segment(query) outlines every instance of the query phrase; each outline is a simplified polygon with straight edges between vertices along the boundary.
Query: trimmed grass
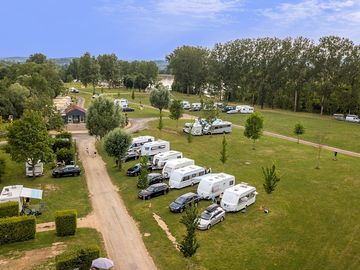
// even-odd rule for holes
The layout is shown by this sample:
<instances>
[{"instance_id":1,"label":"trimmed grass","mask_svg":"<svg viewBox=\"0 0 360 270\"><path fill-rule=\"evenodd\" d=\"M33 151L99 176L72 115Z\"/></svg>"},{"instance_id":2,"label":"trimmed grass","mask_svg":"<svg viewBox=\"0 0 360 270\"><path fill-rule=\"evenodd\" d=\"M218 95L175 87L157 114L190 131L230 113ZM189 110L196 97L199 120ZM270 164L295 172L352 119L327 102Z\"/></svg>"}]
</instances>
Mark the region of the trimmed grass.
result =
<instances>
[{"instance_id":1,"label":"trimmed grass","mask_svg":"<svg viewBox=\"0 0 360 270\"><path fill-rule=\"evenodd\" d=\"M6 173L3 180L0 184L0 191L4 186L13 185L23 185L29 188L36 188L44 190L42 203L43 201L46 205L43 214L37 218L37 223L41 223L50 221L54 221L55 216L55 211L65 209L77 209L79 218L85 216L91 211L91 206L89 201L87 188L84 174L76 177L52 178L51 175L51 170L48 166L44 169L45 173L42 177L31 178L25 176L25 165L22 163L18 163L11 160L9 155L0 150L0 155L6 157ZM36 200L31 200L30 204L37 204L40 202Z\"/></svg>"},{"instance_id":2,"label":"trimmed grass","mask_svg":"<svg viewBox=\"0 0 360 270\"><path fill-rule=\"evenodd\" d=\"M332 161L332 152L322 151L321 155L320 170L315 169L317 149L270 137L262 137L256 145L257 150L252 150L251 142L243 136L241 130L235 129L233 133L227 136L229 159L225 166L225 172L235 175L237 183L244 181L256 187L259 193L255 205L250 206L246 214L227 214L225 221L208 231L197 232L200 247L194 261L198 266L207 269L360 269L360 259L357 252L360 248L360 216L356 206L360 203L360 198L356 192L360 187L359 177L360 159L342 156L336 161ZM151 233L144 240L159 269L184 269L186 264L180 253L176 251L164 233L158 226L152 216L153 211L161 216L177 239L181 240L185 232L183 226L179 223L181 214L171 214L168 209L168 204L181 194L196 190L196 186L172 191L167 195L144 202L137 198L136 178L126 177L114 167L114 161L105 155L99 144L99 152L107 163L109 173L113 180L119 187L120 193L130 213L138 223L142 233ZM185 134L164 131L160 134L156 129L141 132L137 135L151 135L171 141L171 149L182 151L186 157L195 159L196 164L210 166L214 172L223 171L223 165L219 162L222 136L212 136L194 137L192 143L188 145ZM261 167L270 166L274 161L281 173L281 180L273 195L266 195L262 187L263 179ZM164 120L166 129L174 129L175 121ZM258 210L261 205L271 209L268 215ZM203 200L199 205L200 211L211 203ZM135 163L124 165L126 169Z\"/></svg>"}]
</instances>

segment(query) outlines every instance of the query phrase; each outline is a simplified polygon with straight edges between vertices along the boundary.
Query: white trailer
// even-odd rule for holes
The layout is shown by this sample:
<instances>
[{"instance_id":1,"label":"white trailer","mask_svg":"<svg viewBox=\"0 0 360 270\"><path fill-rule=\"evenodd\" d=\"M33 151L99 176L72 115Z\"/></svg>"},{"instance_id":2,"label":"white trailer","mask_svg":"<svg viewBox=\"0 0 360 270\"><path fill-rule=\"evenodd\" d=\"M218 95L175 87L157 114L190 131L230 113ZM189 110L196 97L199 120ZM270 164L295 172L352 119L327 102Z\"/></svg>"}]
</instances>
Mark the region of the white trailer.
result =
<instances>
[{"instance_id":1,"label":"white trailer","mask_svg":"<svg viewBox=\"0 0 360 270\"><path fill-rule=\"evenodd\" d=\"M228 121L223 121L220 119L216 119L215 121L210 124L208 124L204 127L202 132L203 132L204 135L214 134L218 134L231 133L232 131L232 123Z\"/></svg>"},{"instance_id":2,"label":"white trailer","mask_svg":"<svg viewBox=\"0 0 360 270\"><path fill-rule=\"evenodd\" d=\"M257 193L255 187L251 186L246 183L242 182L242 183L226 189L223 194L220 204L223 209L228 212L234 212L239 211L254 203L255 203Z\"/></svg>"},{"instance_id":3,"label":"white trailer","mask_svg":"<svg viewBox=\"0 0 360 270\"><path fill-rule=\"evenodd\" d=\"M179 159L171 160L167 162L166 163L164 167L163 166L162 174L164 178L170 178L174 170L182 168L187 166L194 165L196 165L195 164L194 160L187 158L181 158Z\"/></svg>"},{"instance_id":4,"label":"white trailer","mask_svg":"<svg viewBox=\"0 0 360 270\"><path fill-rule=\"evenodd\" d=\"M254 112L254 108L250 106L246 105L239 105L238 107L237 105L235 109L240 113L247 114L253 113Z\"/></svg>"},{"instance_id":5,"label":"white trailer","mask_svg":"<svg viewBox=\"0 0 360 270\"><path fill-rule=\"evenodd\" d=\"M188 110L191 108L190 102L189 101L185 101L185 100L181 102L183 107L183 109Z\"/></svg>"},{"instance_id":6,"label":"white trailer","mask_svg":"<svg viewBox=\"0 0 360 270\"><path fill-rule=\"evenodd\" d=\"M2 191L0 195L0 203L7 202L18 202L19 206L19 211L23 210L22 209L22 207L30 198L37 199L42 199L42 195L43 191L38 189L32 189L23 187L23 185L14 185L12 186L5 186Z\"/></svg>"},{"instance_id":7,"label":"white trailer","mask_svg":"<svg viewBox=\"0 0 360 270\"><path fill-rule=\"evenodd\" d=\"M199 183L200 179L199 175L200 176L204 176L207 172L205 168L195 165L191 165L185 167L174 170L170 177L169 184L170 188L180 189L189 186Z\"/></svg>"},{"instance_id":8,"label":"white trailer","mask_svg":"<svg viewBox=\"0 0 360 270\"><path fill-rule=\"evenodd\" d=\"M129 151L135 151L140 150L145 143L156 141L154 140L156 139L152 136L140 136L132 139L132 142L129 148Z\"/></svg>"},{"instance_id":9,"label":"white trailer","mask_svg":"<svg viewBox=\"0 0 360 270\"><path fill-rule=\"evenodd\" d=\"M186 134L187 133L191 132L192 135L199 136L203 135L203 127L199 121L198 120L194 120L196 121L192 123L185 123L184 126L183 130Z\"/></svg>"},{"instance_id":10,"label":"white trailer","mask_svg":"<svg viewBox=\"0 0 360 270\"><path fill-rule=\"evenodd\" d=\"M197 192L200 197L204 199L212 199L219 196L228 188L234 186L235 182L235 176L224 173L213 173L207 175L203 177L201 177Z\"/></svg>"},{"instance_id":11,"label":"white trailer","mask_svg":"<svg viewBox=\"0 0 360 270\"><path fill-rule=\"evenodd\" d=\"M43 175L44 170L43 168L43 164L40 160L35 164L34 168L35 172L34 170L35 177ZM26 163L25 161L25 166L26 176L33 177L33 167L30 162L31 161L27 161Z\"/></svg>"},{"instance_id":12,"label":"white trailer","mask_svg":"<svg viewBox=\"0 0 360 270\"><path fill-rule=\"evenodd\" d=\"M172 160L181 159L183 156L182 152L169 150L171 151L169 151L157 154L154 156L152 164L152 169L163 169L163 168L168 161Z\"/></svg>"},{"instance_id":13,"label":"white trailer","mask_svg":"<svg viewBox=\"0 0 360 270\"><path fill-rule=\"evenodd\" d=\"M114 105L123 108L121 109L126 108L128 107L128 100L126 99L115 99L114 101Z\"/></svg>"},{"instance_id":14,"label":"white trailer","mask_svg":"<svg viewBox=\"0 0 360 270\"><path fill-rule=\"evenodd\" d=\"M347 115L345 119L345 121L351 122L360 123L360 118L356 115Z\"/></svg>"},{"instance_id":15,"label":"white trailer","mask_svg":"<svg viewBox=\"0 0 360 270\"><path fill-rule=\"evenodd\" d=\"M141 156L146 156L151 157L157 154L169 151L170 149L170 144L168 141L160 140L156 140L158 141L149 142L144 144L141 149Z\"/></svg>"},{"instance_id":16,"label":"white trailer","mask_svg":"<svg viewBox=\"0 0 360 270\"><path fill-rule=\"evenodd\" d=\"M201 109L201 103L192 103L191 106L190 110L195 111L200 111Z\"/></svg>"}]
</instances>

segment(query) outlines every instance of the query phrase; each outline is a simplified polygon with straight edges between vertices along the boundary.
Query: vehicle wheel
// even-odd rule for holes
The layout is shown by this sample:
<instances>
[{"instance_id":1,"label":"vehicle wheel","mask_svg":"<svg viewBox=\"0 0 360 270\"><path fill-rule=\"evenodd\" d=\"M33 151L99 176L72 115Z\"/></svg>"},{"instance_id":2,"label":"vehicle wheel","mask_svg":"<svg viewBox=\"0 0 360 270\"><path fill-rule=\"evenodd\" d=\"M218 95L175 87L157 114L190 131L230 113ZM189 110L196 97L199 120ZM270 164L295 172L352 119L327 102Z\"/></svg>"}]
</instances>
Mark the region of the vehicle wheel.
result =
<instances>
[{"instance_id":1,"label":"vehicle wheel","mask_svg":"<svg viewBox=\"0 0 360 270\"><path fill-rule=\"evenodd\" d=\"M184 210L182 207L180 210L180 212L181 214Z\"/></svg>"},{"instance_id":2,"label":"vehicle wheel","mask_svg":"<svg viewBox=\"0 0 360 270\"><path fill-rule=\"evenodd\" d=\"M211 228L211 224L210 223L207 227L207 231L208 230Z\"/></svg>"},{"instance_id":3,"label":"vehicle wheel","mask_svg":"<svg viewBox=\"0 0 360 270\"><path fill-rule=\"evenodd\" d=\"M224 221L224 217L225 216L221 217L220 222Z\"/></svg>"},{"instance_id":4,"label":"vehicle wheel","mask_svg":"<svg viewBox=\"0 0 360 270\"><path fill-rule=\"evenodd\" d=\"M194 186L194 182L193 183L192 181L191 186Z\"/></svg>"}]
</instances>

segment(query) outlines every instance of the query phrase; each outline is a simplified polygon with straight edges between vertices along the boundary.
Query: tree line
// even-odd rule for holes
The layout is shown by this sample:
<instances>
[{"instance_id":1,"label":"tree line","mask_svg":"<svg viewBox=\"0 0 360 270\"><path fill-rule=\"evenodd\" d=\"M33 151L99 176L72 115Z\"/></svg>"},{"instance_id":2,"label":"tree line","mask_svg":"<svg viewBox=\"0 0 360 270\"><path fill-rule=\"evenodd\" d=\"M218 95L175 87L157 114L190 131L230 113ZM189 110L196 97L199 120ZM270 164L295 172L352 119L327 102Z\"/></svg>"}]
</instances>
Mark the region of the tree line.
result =
<instances>
[{"instance_id":1,"label":"tree line","mask_svg":"<svg viewBox=\"0 0 360 270\"><path fill-rule=\"evenodd\" d=\"M173 90L189 94L203 95L206 91L225 101L244 102L256 105L299 111L316 112L329 114L334 113L360 113L360 46L354 44L351 40L335 36L321 37L316 43L312 40L303 37L282 39L274 38L241 39L217 44L211 49L199 47L183 46L176 49L167 56L170 71L175 77L173 85Z\"/></svg>"}]
</instances>

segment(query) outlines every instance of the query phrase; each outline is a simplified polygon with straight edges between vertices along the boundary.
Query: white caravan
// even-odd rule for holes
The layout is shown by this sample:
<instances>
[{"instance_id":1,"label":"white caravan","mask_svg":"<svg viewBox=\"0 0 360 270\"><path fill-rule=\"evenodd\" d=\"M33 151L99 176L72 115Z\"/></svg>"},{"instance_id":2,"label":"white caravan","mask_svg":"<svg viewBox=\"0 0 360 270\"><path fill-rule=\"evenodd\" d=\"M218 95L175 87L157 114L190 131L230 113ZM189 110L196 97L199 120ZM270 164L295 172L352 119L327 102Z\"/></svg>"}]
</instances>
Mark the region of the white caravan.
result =
<instances>
[{"instance_id":1,"label":"white caravan","mask_svg":"<svg viewBox=\"0 0 360 270\"><path fill-rule=\"evenodd\" d=\"M12 186L5 186L2 191L0 195L0 203L7 202L18 202L19 206L19 209L21 212L23 204L30 198L37 199L42 199L42 195L43 191L38 189L32 189L23 187L23 185L14 185Z\"/></svg>"},{"instance_id":2,"label":"white caravan","mask_svg":"<svg viewBox=\"0 0 360 270\"><path fill-rule=\"evenodd\" d=\"M170 151L157 154L154 156L152 164L152 169L163 169L164 166L168 161L177 159L181 159L183 156L182 152L169 150Z\"/></svg>"},{"instance_id":3,"label":"white caravan","mask_svg":"<svg viewBox=\"0 0 360 270\"><path fill-rule=\"evenodd\" d=\"M117 106L121 107L122 108L127 108L128 106L128 100L126 99L115 99L114 101L114 105Z\"/></svg>"},{"instance_id":4,"label":"white caravan","mask_svg":"<svg viewBox=\"0 0 360 270\"><path fill-rule=\"evenodd\" d=\"M188 110L192 107L191 106L189 101L185 101L185 100L181 102L182 104L183 109Z\"/></svg>"},{"instance_id":5,"label":"white caravan","mask_svg":"<svg viewBox=\"0 0 360 270\"><path fill-rule=\"evenodd\" d=\"M44 171L43 167L43 163L39 160L35 165L34 168L35 171L34 172L36 177L39 176L43 175L43 171ZM25 162L25 166L26 176L33 177L33 167L30 163L29 161L27 162Z\"/></svg>"},{"instance_id":6,"label":"white caravan","mask_svg":"<svg viewBox=\"0 0 360 270\"><path fill-rule=\"evenodd\" d=\"M179 158L181 159L176 159L168 161L163 168L162 173L163 177L166 178L170 178L174 170L182 168L187 166L194 165L196 165L195 164L194 160L187 158Z\"/></svg>"},{"instance_id":7,"label":"white caravan","mask_svg":"<svg viewBox=\"0 0 360 270\"><path fill-rule=\"evenodd\" d=\"M149 142L144 144L141 149L141 156L153 156L160 153L166 152L170 150L170 144L168 141L160 140L156 140L158 141Z\"/></svg>"},{"instance_id":8,"label":"white caravan","mask_svg":"<svg viewBox=\"0 0 360 270\"><path fill-rule=\"evenodd\" d=\"M225 190L220 203L222 208L226 211L229 212L234 212L239 211L254 203L255 203L257 193L255 187L251 186L246 183L243 182L239 184L232 187L228 188Z\"/></svg>"},{"instance_id":9,"label":"white caravan","mask_svg":"<svg viewBox=\"0 0 360 270\"><path fill-rule=\"evenodd\" d=\"M178 169L174 170L170 177L169 184L170 188L174 188L179 189L199 183L200 179L199 175L200 176L202 176L206 174L206 168L195 165L191 165Z\"/></svg>"},{"instance_id":10,"label":"white caravan","mask_svg":"<svg viewBox=\"0 0 360 270\"><path fill-rule=\"evenodd\" d=\"M185 123L183 130L185 133L189 133L191 130L191 134L197 136L199 136L203 134L202 132L203 128L201 124L198 120L194 120L196 121L193 123Z\"/></svg>"},{"instance_id":11,"label":"white caravan","mask_svg":"<svg viewBox=\"0 0 360 270\"><path fill-rule=\"evenodd\" d=\"M253 113L254 112L254 108L250 106L246 105L239 105L238 107L237 105L235 109L240 113L247 114Z\"/></svg>"},{"instance_id":12,"label":"white caravan","mask_svg":"<svg viewBox=\"0 0 360 270\"><path fill-rule=\"evenodd\" d=\"M206 199L211 199L219 196L228 188L234 186L235 182L235 176L224 173L212 173L202 177L201 177L197 192L200 197Z\"/></svg>"},{"instance_id":13,"label":"white caravan","mask_svg":"<svg viewBox=\"0 0 360 270\"><path fill-rule=\"evenodd\" d=\"M222 121L221 119L217 119L211 124L207 124L203 129L203 134L205 135L214 134L218 134L231 133L232 131L232 123L227 121Z\"/></svg>"},{"instance_id":14,"label":"white caravan","mask_svg":"<svg viewBox=\"0 0 360 270\"><path fill-rule=\"evenodd\" d=\"M140 150L142 146L146 143L155 141L155 138L152 136L140 136L132 139L132 142L129 148L129 151L133 151Z\"/></svg>"},{"instance_id":15,"label":"white caravan","mask_svg":"<svg viewBox=\"0 0 360 270\"><path fill-rule=\"evenodd\" d=\"M191 110L196 111L200 111L201 109L201 103L192 103L191 106Z\"/></svg>"},{"instance_id":16,"label":"white caravan","mask_svg":"<svg viewBox=\"0 0 360 270\"><path fill-rule=\"evenodd\" d=\"M347 115L345 119L345 121L351 122L360 123L360 120L358 116L356 115Z\"/></svg>"}]
</instances>

